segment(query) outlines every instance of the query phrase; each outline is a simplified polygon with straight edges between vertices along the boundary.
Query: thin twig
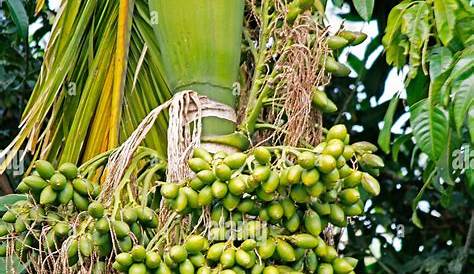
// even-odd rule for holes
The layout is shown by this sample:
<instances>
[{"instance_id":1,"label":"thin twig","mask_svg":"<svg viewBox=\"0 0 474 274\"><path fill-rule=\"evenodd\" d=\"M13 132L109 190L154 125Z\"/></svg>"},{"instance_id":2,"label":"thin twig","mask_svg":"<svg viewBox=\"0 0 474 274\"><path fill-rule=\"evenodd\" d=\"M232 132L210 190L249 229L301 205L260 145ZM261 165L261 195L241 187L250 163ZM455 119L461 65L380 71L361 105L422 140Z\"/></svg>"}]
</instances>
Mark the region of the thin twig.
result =
<instances>
[{"instance_id":1,"label":"thin twig","mask_svg":"<svg viewBox=\"0 0 474 274\"><path fill-rule=\"evenodd\" d=\"M468 257L468 254L471 242L472 242L472 238L474 229L474 209L472 210L471 211L471 216L469 228L466 238L466 240L463 251L464 256L464 260L463 264L464 264Z\"/></svg>"},{"instance_id":2,"label":"thin twig","mask_svg":"<svg viewBox=\"0 0 474 274\"><path fill-rule=\"evenodd\" d=\"M356 88L352 89L350 93L346 98L342 107L335 121L335 124L338 124L340 121L342 117L342 115L346 110L349 104L352 100L354 95L355 95L356 89L354 89Z\"/></svg>"},{"instance_id":3,"label":"thin twig","mask_svg":"<svg viewBox=\"0 0 474 274\"><path fill-rule=\"evenodd\" d=\"M378 259L376 259L376 262L384 269L386 273L391 274L395 274L395 272L394 272L384 263ZM372 252L369 247L369 250L372 256L376 258L376 257L373 252Z\"/></svg>"}]
</instances>

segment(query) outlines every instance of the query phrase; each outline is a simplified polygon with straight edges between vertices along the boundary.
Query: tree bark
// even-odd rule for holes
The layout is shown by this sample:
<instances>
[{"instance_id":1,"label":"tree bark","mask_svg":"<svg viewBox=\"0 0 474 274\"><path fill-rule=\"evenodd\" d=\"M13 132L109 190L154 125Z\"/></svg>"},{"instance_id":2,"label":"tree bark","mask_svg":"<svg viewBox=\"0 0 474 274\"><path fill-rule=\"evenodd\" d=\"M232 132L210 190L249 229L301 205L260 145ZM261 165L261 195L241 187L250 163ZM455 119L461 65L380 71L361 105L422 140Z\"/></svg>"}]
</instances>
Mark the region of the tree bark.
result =
<instances>
[{"instance_id":1,"label":"tree bark","mask_svg":"<svg viewBox=\"0 0 474 274\"><path fill-rule=\"evenodd\" d=\"M6 175L2 174L0 174L0 189L5 195L13 193L13 190Z\"/></svg>"}]
</instances>

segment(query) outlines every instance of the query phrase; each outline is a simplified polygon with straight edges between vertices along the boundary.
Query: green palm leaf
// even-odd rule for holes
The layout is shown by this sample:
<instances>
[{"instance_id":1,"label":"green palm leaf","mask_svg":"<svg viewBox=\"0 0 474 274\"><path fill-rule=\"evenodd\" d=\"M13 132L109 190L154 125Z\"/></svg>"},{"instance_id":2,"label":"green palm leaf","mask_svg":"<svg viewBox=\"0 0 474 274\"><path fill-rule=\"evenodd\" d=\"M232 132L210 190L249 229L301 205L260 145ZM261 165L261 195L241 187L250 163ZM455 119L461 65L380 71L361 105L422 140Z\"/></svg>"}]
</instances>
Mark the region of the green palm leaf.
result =
<instances>
[{"instance_id":1,"label":"green palm leaf","mask_svg":"<svg viewBox=\"0 0 474 274\"><path fill-rule=\"evenodd\" d=\"M117 129L120 134L118 141L123 143L149 111L170 98L170 92L162 74L163 67L158 46L150 22L147 0L130 1L128 6L120 8L119 2L115 1L64 1L53 28L45 56L40 76L25 110L20 128L20 133L10 145L0 155L6 159L0 166L0 173L4 170L22 147L28 142L28 149L40 158L47 159L56 164L67 161L80 163L117 145ZM161 156L166 156L166 138L167 116L161 115L157 124L145 141L145 145L158 151ZM132 4L136 5L133 14L128 14L131 26L116 23L131 10ZM117 56L121 56L124 73L118 68L114 74ZM119 30L131 36L117 42ZM115 114L119 119L109 119Z\"/></svg>"},{"instance_id":2,"label":"green palm leaf","mask_svg":"<svg viewBox=\"0 0 474 274\"><path fill-rule=\"evenodd\" d=\"M449 126L447 113L441 106L431 106L429 100L425 99L414 104L410 110L411 118L410 116L410 121L417 144L423 152L427 154L434 161L438 160L447 141Z\"/></svg>"}]
</instances>

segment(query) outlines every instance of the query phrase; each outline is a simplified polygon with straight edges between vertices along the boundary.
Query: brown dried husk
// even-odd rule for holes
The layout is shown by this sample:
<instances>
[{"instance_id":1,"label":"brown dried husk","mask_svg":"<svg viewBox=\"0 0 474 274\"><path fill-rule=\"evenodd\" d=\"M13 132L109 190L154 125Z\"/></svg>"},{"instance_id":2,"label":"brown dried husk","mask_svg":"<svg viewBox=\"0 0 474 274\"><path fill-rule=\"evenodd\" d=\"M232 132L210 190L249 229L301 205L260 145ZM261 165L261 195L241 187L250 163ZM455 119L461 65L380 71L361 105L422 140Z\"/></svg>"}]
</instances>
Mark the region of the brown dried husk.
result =
<instances>
[{"instance_id":1,"label":"brown dried husk","mask_svg":"<svg viewBox=\"0 0 474 274\"><path fill-rule=\"evenodd\" d=\"M271 24L270 36L275 44L265 57L267 68L271 67L278 72L272 80L268 72L263 78L265 82L262 86L272 87L273 93L269 99L272 103L264 108L259 119L274 126L269 129L261 129L256 135L256 143L262 143L267 142L273 145L280 144L291 146L315 146L320 143L322 136L322 114L311 106L312 88L322 88L330 82L330 76L324 70L324 62L330 51L326 44L327 29L323 28L312 16L310 12L302 13L291 26L286 22L287 6L283 1L277 0L274 5L276 17L273 21L281 20L285 23L279 27ZM247 19L247 24L261 25L258 16L253 12ZM243 95L240 102L239 118L243 120L246 104L246 99ZM255 66L251 60L242 66L243 75L247 75L253 72L247 68ZM259 32L250 33L253 39L258 40ZM255 5L253 0L250 5Z\"/></svg>"},{"instance_id":2,"label":"brown dried husk","mask_svg":"<svg viewBox=\"0 0 474 274\"><path fill-rule=\"evenodd\" d=\"M324 66L327 56L331 54L326 42L328 34L328 29L324 27L308 12L299 15L291 25L287 23L286 18L288 6L283 0L276 0L274 4L275 10L275 22L279 20L284 22L282 26L278 27L271 25L270 36L275 44L272 50L268 50L265 60L267 74L260 80L264 81L260 93L266 85L272 88L271 104L263 108L259 120L274 125L268 129L261 129L256 133L254 144L268 143L272 145L284 145L296 147L314 147L322 141L323 127L322 113L312 106L312 92L314 88L323 89L331 81L331 75L325 72ZM250 58L240 67L244 85L239 102L238 117L239 121L244 120L247 106L247 93L250 86L255 67L255 60ZM248 30L248 34L254 42L260 40L261 31L260 13L255 9L257 0L247 0L250 11L246 19L247 26L253 25L255 30ZM335 234L331 225L324 230L324 238L333 246ZM272 78L269 71L271 66L278 74Z\"/></svg>"}]
</instances>

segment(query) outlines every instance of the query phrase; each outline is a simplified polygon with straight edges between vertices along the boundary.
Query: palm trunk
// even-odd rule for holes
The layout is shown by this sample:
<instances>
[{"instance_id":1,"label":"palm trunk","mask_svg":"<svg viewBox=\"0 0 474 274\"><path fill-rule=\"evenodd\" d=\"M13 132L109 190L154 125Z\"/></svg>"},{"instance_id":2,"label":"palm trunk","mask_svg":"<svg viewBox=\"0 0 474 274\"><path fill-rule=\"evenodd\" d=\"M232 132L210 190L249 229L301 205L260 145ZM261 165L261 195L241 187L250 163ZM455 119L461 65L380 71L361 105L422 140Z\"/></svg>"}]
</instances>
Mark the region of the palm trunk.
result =
<instances>
[{"instance_id":1,"label":"palm trunk","mask_svg":"<svg viewBox=\"0 0 474 274\"><path fill-rule=\"evenodd\" d=\"M164 73L173 94L185 90L192 90L213 100L235 108L236 97L232 89L238 81L238 76L240 60L240 54L244 9L244 0L176 0L172 1L164 0L150 0L150 18L156 18L158 22L152 22L162 55L161 55L164 66ZM203 118L202 140L213 140L235 146L232 142L226 142L221 136L231 134L237 129L234 122L215 117ZM245 142L237 145L242 146Z\"/></svg>"}]
</instances>

